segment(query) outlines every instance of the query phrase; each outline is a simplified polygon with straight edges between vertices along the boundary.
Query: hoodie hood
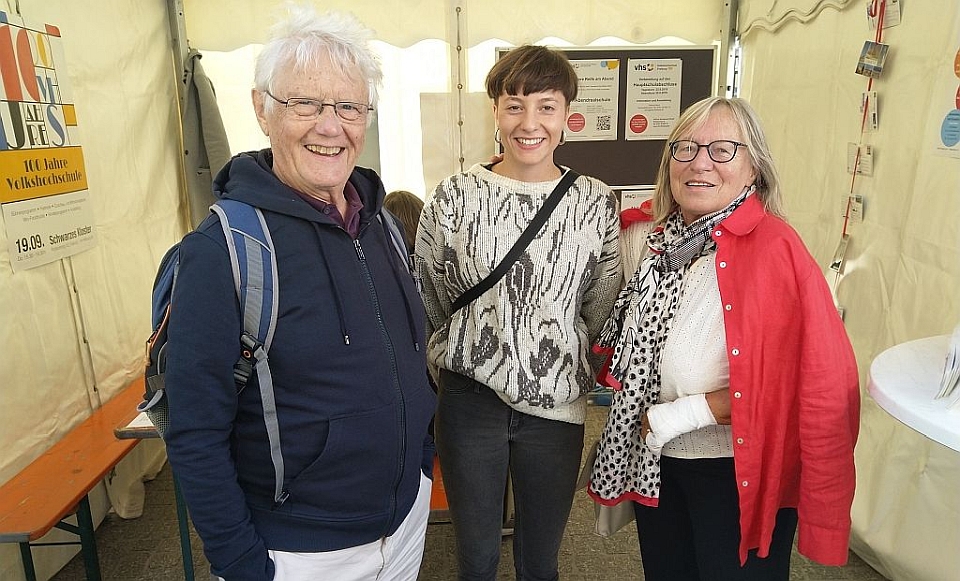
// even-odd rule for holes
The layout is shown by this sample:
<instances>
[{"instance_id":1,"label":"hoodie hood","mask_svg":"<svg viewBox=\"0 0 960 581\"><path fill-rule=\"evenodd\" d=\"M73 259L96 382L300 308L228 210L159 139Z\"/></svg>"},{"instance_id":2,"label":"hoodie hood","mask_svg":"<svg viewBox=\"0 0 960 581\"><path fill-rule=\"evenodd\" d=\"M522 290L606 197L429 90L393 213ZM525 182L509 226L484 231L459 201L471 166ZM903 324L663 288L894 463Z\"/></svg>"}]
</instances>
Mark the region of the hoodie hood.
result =
<instances>
[{"instance_id":1,"label":"hoodie hood","mask_svg":"<svg viewBox=\"0 0 960 581\"><path fill-rule=\"evenodd\" d=\"M258 151L244 152L236 155L219 171L213 182L213 193L217 199L234 199L270 211L295 217L314 222L331 223L331 219L316 210L300 197L297 192L279 180L273 172L273 152L268 148ZM361 227L375 217L381 207L385 194L380 178L374 170L356 166L349 179L357 191L363 204L360 214Z\"/></svg>"}]
</instances>

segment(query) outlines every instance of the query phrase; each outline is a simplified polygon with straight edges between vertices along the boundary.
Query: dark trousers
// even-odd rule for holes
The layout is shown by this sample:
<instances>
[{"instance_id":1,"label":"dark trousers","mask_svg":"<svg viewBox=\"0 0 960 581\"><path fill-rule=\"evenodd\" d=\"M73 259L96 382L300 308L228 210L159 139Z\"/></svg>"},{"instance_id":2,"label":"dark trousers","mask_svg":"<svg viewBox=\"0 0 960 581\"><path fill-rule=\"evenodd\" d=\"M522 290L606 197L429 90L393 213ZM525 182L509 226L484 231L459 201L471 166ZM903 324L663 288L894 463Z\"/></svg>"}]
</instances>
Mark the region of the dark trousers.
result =
<instances>
[{"instance_id":1,"label":"dark trousers","mask_svg":"<svg viewBox=\"0 0 960 581\"><path fill-rule=\"evenodd\" d=\"M682 459L661 457L661 485L658 508L634 505L645 581L785 581L789 579L791 553L797 525L797 510L792 508L779 509L768 557L758 558L756 549L750 550L745 565L741 567L739 557L740 536L738 495L733 458Z\"/></svg>"},{"instance_id":2,"label":"dark trousers","mask_svg":"<svg viewBox=\"0 0 960 581\"><path fill-rule=\"evenodd\" d=\"M440 395L436 420L437 446L457 545L458 577L461 581L495 581L499 562L505 489L509 472L512 484L515 513L513 543L516 579L526 581L550 581L558 579L558 561L560 544L572 504L583 445L584 426L540 418L518 412L504 403L493 390L467 377L444 370L440 376Z\"/></svg>"}]
</instances>

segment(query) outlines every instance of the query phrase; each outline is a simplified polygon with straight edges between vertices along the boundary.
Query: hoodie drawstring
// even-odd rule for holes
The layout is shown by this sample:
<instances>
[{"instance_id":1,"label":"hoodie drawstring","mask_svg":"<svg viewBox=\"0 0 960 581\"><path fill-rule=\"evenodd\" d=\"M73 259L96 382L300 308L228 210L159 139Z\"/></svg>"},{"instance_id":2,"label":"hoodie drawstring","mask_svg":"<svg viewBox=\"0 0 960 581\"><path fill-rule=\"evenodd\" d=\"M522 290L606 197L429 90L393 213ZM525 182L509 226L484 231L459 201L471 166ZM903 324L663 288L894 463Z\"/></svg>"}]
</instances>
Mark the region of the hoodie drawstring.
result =
<instances>
[{"instance_id":1,"label":"hoodie drawstring","mask_svg":"<svg viewBox=\"0 0 960 581\"><path fill-rule=\"evenodd\" d=\"M411 300L402 276L410 276L409 272L400 272L397 265L398 256L390 256L396 254L390 241L387 237L386 226L381 223L381 231L387 254L387 260L390 264L393 275L401 291L412 342L415 350L419 352L421 348L417 333ZM326 272L331 284L341 332L345 345L350 345L350 338L344 315L344 306L337 280L330 268L330 263L322 239L320 230L321 226L316 223L312 223L318 241Z\"/></svg>"},{"instance_id":2,"label":"hoodie drawstring","mask_svg":"<svg viewBox=\"0 0 960 581\"><path fill-rule=\"evenodd\" d=\"M324 266L332 287L341 332L345 345L350 345L350 340L344 316L344 306L341 297L341 292L338 285L337 280L330 269L330 262L325 250L325 246L322 242L320 227L317 223L313 223L313 227L317 238L323 260Z\"/></svg>"}]
</instances>

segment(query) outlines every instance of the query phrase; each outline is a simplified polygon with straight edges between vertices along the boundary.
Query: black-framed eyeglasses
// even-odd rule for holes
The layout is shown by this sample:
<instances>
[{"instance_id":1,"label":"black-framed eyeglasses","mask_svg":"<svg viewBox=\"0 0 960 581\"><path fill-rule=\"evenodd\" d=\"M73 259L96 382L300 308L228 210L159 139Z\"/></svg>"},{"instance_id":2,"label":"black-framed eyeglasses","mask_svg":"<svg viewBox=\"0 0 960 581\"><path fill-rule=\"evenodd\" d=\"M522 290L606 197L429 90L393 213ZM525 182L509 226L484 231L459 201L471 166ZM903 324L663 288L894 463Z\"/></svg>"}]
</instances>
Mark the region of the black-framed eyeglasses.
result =
<instances>
[{"instance_id":1,"label":"black-framed eyeglasses","mask_svg":"<svg viewBox=\"0 0 960 581\"><path fill-rule=\"evenodd\" d=\"M269 96L279 103L283 104L287 110L291 112L298 118L304 120L316 120L320 115L324 107L332 107L336 114L341 120L349 122L356 122L364 120L370 112L374 110L372 106L360 103L346 101L327 103L314 99L294 97L286 100L282 100L266 91Z\"/></svg>"},{"instance_id":2,"label":"black-framed eyeglasses","mask_svg":"<svg viewBox=\"0 0 960 581\"><path fill-rule=\"evenodd\" d=\"M679 162L689 162L694 160L698 154L701 148L706 148L709 158L716 163L726 163L732 161L736 155L738 147L747 147L746 144L730 140L716 140L706 144L700 144L691 140L677 140L669 144L672 158Z\"/></svg>"}]
</instances>

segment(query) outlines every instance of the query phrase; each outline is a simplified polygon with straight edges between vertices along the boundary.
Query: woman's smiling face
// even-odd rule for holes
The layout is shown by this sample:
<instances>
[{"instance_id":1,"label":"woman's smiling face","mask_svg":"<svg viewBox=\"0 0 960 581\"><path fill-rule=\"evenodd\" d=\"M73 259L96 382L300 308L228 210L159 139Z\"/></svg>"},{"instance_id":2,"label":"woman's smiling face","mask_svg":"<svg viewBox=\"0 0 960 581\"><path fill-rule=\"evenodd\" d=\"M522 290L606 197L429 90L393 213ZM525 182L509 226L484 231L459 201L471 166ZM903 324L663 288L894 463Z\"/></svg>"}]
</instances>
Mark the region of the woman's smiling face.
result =
<instances>
[{"instance_id":1,"label":"woman's smiling face","mask_svg":"<svg viewBox=\"0 0 960 581\"><path fill-rule=\"evenodd\" d=\"M501 95L494 104L493 109L504 151L502 164L498 164L498 170L510 177L524 181L548 181L558 178L559 172L554 163L553 154L560 141L568 109L568 105L562 93L555 89L524 95Z\"/></svg>"},{"instance_id":2,"label":"woman's smiling face","mask_svg":"<svg viewBox=\"0 0 960 581\"><path fill-rule=\"evenodd\" d=\"M695 159L687 162L679 162L675 159L670 160L670 184L673 197L679 206L685 223L689 224L701 217L721 210L740 195L744 189L754 183L756 175L748 150L744 147L738 147L733 160L723 163L714 162L708 155L707 148L703 147L698 150ZM702 146L717 140L743 141L743 137L731 113L726 108L716 108L711 113L704 124L678 139L694 141Z\"/></svg>"}]
</instances>

